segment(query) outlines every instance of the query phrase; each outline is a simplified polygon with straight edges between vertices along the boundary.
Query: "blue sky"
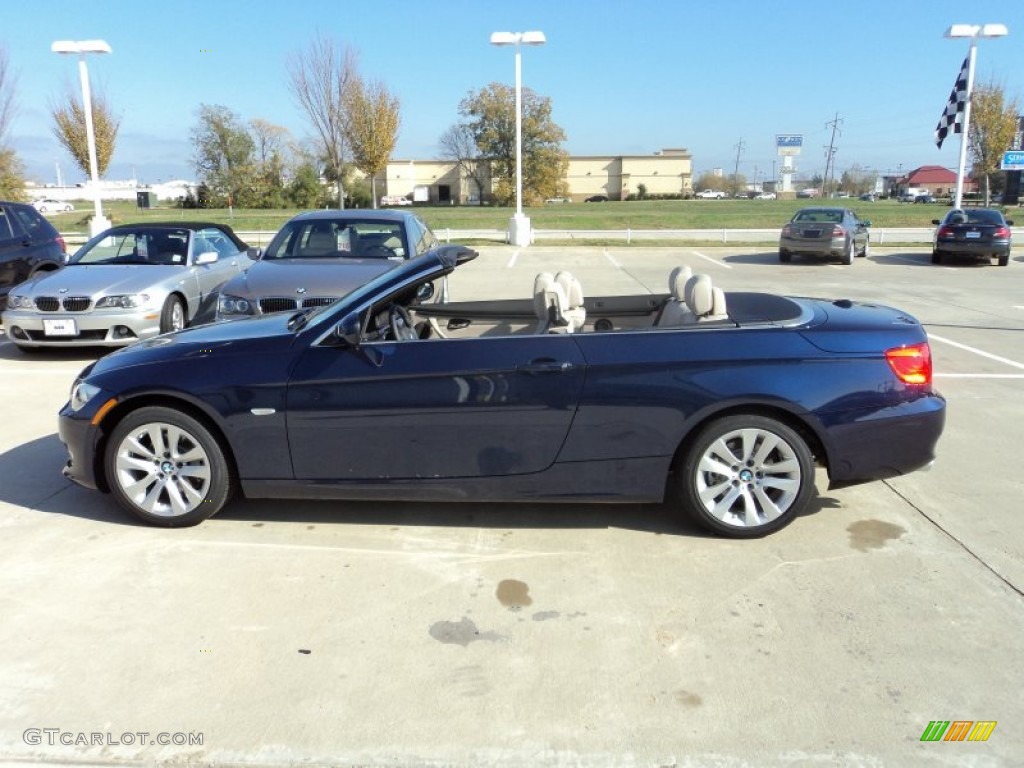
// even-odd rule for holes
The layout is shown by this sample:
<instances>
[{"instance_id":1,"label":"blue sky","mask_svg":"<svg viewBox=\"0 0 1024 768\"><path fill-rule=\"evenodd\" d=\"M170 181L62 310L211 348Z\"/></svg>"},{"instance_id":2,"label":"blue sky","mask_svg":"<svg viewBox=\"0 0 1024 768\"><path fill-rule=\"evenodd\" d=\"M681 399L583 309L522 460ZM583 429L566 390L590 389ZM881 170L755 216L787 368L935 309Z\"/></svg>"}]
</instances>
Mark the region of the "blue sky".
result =
<instances>
[{"instance_id":1,"label":"blue sky","mask_svg":"<svg viewBox=\"0 0 1024 768\"><path fill-rule=\"evenodd\" d=\"M17 75L17 113L7 137L36 181L55 182L57 162L68 181L84 178L52 136L48 107L67 86L79 93L76 58L50 53L54 39L105 39L113 55L89 57L90 75L124 119L108 178L137 178L146 182L192 176L190 135L200 103L225 105L245 119L262 118L287 128L300 140L312 132L287 93L286 60L319 33L356 47L365 76L383 80L401 100L402 124L396 159L438 157L438 136L458 120L458 104L469 92L495 81L514 81L513 50L488 45L491 31L543 30L548 45L523 50L523 84L552 99L554 119L567 132L566 150L575 155L649 154L663 148L687 147L693 155L695 175L715 167L734 168L739 140L745 143L739 170L749 178L771 176L776 133L803 134L803 155L795 160L801 174L822 171L830 132L825 124L839 113L836 161L839 172L855 163L887 172L930 164L956 166L958 141L948 141L940 152L933 143L933 131L968 47L965 40L946 40L942 34L951 23L1005 23L1011 36L979 43L977 80L995 80L1024 104L1024 3L986 0L863 0L859 2L728 0L627 0L408 1L294 0L290 3L174 0L152 3L139 0L5 0L0 6L0 40Z\"/></svg>"}]
</instances>

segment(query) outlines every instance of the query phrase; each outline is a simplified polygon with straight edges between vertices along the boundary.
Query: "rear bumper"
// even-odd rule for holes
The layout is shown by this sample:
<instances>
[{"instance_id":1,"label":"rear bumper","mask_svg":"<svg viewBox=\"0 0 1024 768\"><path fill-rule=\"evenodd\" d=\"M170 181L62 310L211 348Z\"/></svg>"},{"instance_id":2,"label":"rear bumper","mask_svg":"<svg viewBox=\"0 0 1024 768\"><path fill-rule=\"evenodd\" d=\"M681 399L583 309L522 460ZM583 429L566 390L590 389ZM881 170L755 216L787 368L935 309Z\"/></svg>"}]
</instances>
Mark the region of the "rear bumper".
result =
<instances>
[{"instance_id":1,"label":"rear bumper","mask_svg":"<svg viewBox=\"0 0 1024 768\"><path fill-rule=\"evenodd\" d=\"M837 423L829 424L829 464L830 488L839 488L860 483L890 478L929 468L936 458L935 449L944 427L946 402L939 393L930 393L910 402L873 412L846 412L835 415Z\"/></svg>"},{"instance_id":2,"label":"rear bumper","mask_svg":"<svg viewBox=\"0 0 1024 768\"><path fill-rule=\"evenodd\" d=\"M1010 241L998 240L987 242L972 242L952 240L938 240L933 249L941 255L945 255L983 259L987 259L994 255L1007 255L1010 251L1011 245Z\"/></svg>"},{"instance_id":3,"label":"rear bumper","mask_svg":"<svg viewBox=\"0 0 1024 768\"><path fill-rule=\"evenodd\" d=\"M798 238L780 238L779 250L787 251L793 254L827 257L843 255L846 248L846 238L833 238L817 240Z\"/></svg>"}]
</instances>

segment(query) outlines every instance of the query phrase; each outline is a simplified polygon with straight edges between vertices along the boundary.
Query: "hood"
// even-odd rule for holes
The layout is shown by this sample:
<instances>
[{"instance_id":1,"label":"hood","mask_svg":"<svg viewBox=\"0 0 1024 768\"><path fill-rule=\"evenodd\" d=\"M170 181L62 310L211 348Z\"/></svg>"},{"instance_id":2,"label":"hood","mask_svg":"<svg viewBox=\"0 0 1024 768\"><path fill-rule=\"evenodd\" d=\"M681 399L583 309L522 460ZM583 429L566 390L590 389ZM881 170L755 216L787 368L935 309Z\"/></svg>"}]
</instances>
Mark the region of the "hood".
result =
<instances>
[{"instance_id":1,"label":"hood","mask_svg":"<svg viewBox=\"0 0 1024 768\"><path fill-rule=\"evenodd\" d=\"M287 297L323 297L340 298L379 275L393 269L401 263L380 259L281 259L255 262L246 272L231 279L222 289L222 293L253 299L270 296Z\"/></svg>"},{"instance_id":2,"label":"hood","mask_svg":"<svg viewBox=\"0 0 1024 768\"><path fill-rule=\"evenodd\" d=\"M70 265L23 284L20 291L33 297L57 295L80 296L117 295L143 292L162 282L184 278L188 273L188 268L170 265Z\"/></svg>"},{"instance_id":3,"label":"hood","mask_svg":"<svg viewBox=\"0 0 1024 768\"><path fill-rule=\"evenodd\" d=\"M186 361L190 357L216 355L226 357L241 354L267 355L290 348L296 335L286 327L292 312L223 322L191 328L139 342L117 350L99 359L87 370L89 377L128 367L164 360Z\"/></svg>"}]
</instances>

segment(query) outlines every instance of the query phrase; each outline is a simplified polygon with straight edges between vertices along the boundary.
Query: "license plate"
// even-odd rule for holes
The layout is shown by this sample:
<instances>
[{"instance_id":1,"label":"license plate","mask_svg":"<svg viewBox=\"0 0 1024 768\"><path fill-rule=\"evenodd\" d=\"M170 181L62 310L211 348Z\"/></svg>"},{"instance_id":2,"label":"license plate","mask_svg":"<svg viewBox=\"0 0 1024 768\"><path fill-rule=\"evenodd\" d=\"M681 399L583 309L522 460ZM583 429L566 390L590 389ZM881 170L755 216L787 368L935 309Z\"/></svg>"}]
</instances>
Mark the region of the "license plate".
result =
<instances>
[{"instance_id":1,"label":"license plate","mask_svg":"<svg viewBox=\"0 0 1024 768\"><path fill-rule=\"evenodd\" d=\"M807 238L819 238L821 235L821 230L805 230L803 234Z\"/></svg>"},{"instance_id":2,"label":"license plate","mask_svg":"<svg viewBox=\"0 0 1024 768\"><path fill-rule=\"evenodd\" d=\"M75 320L71 318L63 319L43 319L44 336L78 336L78 330Z\"/></svg>"},{"instance_id":3,"label":"license plate","mask_svg":"<svg viewBox=\"0 0 1024 768\"><path fill-rule=\"evenodd\" d=\"M970 231L965 233L965 239L981 239L981 233L976 231Z\"/></svg>"}]
</instances>

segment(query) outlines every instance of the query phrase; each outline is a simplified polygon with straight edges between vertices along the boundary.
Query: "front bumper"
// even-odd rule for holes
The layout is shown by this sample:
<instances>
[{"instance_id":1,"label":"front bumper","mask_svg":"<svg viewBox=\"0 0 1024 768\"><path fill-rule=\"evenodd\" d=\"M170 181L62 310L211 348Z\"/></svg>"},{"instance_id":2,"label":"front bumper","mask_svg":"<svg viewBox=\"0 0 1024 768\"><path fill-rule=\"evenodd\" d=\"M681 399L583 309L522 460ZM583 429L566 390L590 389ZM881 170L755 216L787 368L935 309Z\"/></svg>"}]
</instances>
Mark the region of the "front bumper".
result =
<instances>
[{"instance_id":1,"label":"front bumper","mask_svg":"<svg viewBox=\"0 0 1024 768\"><path fill-rule=\"evenodd\" d=\"M87 407L76 413L66 403L59 413L58 426L58 435L68 452L68 459L61 473L68 479L81 486L95 490L107 491L99 465L102 447L102 431L90 422L95 409L100 403L90 403L93 407Z\"/></svg>"},{"instance_id":2,"label":"front bumper","mask_svg":"<svg viewBox=\"0 0 1024 768\"><path fill-rule=\"evenodd\" d=\"M62 312L46 313L24 310L8 310L3 312L3 323L10 341L22 347L65 347L88 346L122 347L140 340L154 337L160 334L160 310L139 308L128 310L112 309L74 313ZM47 327L50 323L44 321L73 321L73 333L50 333Z\"/></svg>"}]
</instances>

